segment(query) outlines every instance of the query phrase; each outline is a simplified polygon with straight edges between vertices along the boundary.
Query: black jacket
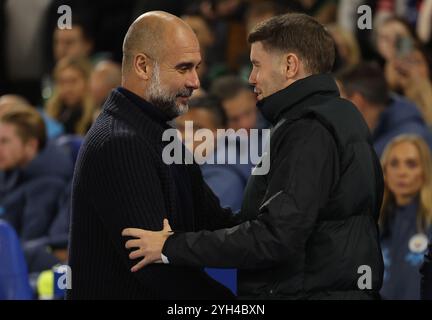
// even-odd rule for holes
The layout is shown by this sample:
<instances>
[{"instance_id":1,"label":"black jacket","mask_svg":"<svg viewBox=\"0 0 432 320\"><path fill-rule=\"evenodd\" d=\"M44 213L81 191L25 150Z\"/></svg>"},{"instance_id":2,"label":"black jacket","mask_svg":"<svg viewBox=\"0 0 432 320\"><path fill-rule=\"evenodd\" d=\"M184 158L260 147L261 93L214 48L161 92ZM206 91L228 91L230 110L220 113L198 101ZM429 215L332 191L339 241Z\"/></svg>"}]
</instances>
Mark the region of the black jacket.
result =
<instances>
[{"instance_id":1,"label":"black jacket","mask_svg":"<svg viewBox=\"0 0 432 320\"><path fill-rule=\"evenodd\" d=\"M163 251L173 265L223 267L236 267L240 269L238 273L238 291L240 296L251 298L367 299L376 297L382 284L383 264L379 245L377 221L382 200L383 184L381 166L371 145L368 128L357 109L349 102L340 98L336 84L330 75L314 75L298 81L262 101L259 106L263 114L275 127L271 136L270 153L270 171L265 175L252 175L246 188L241 216L248 221L229 229L191 233L176 233L166 241ZM358 284L364 265L369 266L371 271L371 290L360 291Z\"/></svg>"},{"instance_id":2,"label":"black jacket","mask_svg":"<svg viewBox=\"0 0 432 320\"><path fill-rule=\"evenodd\" d=\"M106 103L103 111L87 135L79 154L75 170L72 194L72 207L70 251L70 264L72 272L72 289L68 291L68 299L220 299L233 297L227 289L206 275L202 269L196 268L161 265L153 265L134 273L130 272L131 267L139 261L130 261L125 245L126 239L120 235L123 228L134 227L152 230L161 230L163 218L167 217L174 229L186 231L221 228L230 225L230 212L221 210L217 199L203 181L199 167L195 165L166 165L162 160L162 151L167 142L162 142L162 134L167 127L155 108L136 96L132 100L125 95L125 90L118 89L113 91ZM180 189L191 197L191 207L186 211L181 209ZM174 174L181 175L181 179L174 180ZM129 97L134 96L129 92Z\"/></svg>"},{"instance_id":3,"label":"black jacket","mask_svg":"<svg viewBox=\"0 0 432 320\"><path fill-rule=\"evenodd\" d=\"M420 271L422 275L421 286L421 299L424 300L432 300L432 244L429 244L429 251L427 255L426 254L425 259Z\"/></svg>"}]
</instances>

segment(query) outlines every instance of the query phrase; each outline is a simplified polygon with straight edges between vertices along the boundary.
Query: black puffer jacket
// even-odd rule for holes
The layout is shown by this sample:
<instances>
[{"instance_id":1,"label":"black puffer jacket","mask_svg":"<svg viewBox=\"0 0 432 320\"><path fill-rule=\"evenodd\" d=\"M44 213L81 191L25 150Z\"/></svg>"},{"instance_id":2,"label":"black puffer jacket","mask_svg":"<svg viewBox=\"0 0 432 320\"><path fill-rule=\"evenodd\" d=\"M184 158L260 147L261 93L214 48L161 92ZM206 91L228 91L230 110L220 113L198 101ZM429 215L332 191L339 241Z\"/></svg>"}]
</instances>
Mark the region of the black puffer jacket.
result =
<instances>
[{"instance_id":1,"label":"black puffer jacket","mask_svg":"<svg viewBox=\"0 0 432 320\"><path fill-rule=\"evenodd\" d=\"M314 75L299 81L263 100L259 105L263 114L275 127L271 136L270 153L270 169L267 175L252 175L246 188L241 214L245 222L232 228L212 232L182 233L175 234L166 241L163 252L172 264L195 266L204 265L214 267L239 267L238 281L239 295L243 297L266 299L288 298L293 299L367 299L377 297L382 283L383 265L379 243L377 221L383 193L383 183L381 167L370 142L368 128L357 109L349 102L340 98L336 84L330 75Z\"/></svg>"},{"instance_id":2,"label":"black puffer jacket","mask_svg":"<svg viewBox=\"0 0 432 320\"><path fill-rule=\"evenodd\" d=\"M430 244L429 245L429 251L427 255L425 256L425 260L422 266L420 271L422 275L421 286L421 299L424 300L432 300L432 243Z\"/></svg>"}]
</instances>

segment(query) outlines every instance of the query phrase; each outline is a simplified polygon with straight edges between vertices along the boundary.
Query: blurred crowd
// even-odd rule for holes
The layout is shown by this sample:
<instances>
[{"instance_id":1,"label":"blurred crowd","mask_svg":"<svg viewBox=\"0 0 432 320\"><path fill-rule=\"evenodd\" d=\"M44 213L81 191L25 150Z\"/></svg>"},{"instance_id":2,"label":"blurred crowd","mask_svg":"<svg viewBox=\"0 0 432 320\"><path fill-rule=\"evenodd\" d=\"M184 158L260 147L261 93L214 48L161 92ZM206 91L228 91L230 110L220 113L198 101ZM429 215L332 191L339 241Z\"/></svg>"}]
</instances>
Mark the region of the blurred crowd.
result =
<instances>
[{"instance_id":1,"label":"blurred crowd","mask_svg":"<svg viewBox=\"0 0 432 320\"><path fill-rule=\"evenodd\" d=\"M370 129L372 142L381 161L385 178L385 192L380 221L382 250L385 267L384 282L381 294L384 299L420 299L420 269L432 234L432 0L287 0L283 1L235 0L122 0L90 1L76 0L0 0L0 220L0 244L8 234L20 244L10 254L21 254L24 259L2 257L8 250L0 251L0 299L4 298L1 288L30 275L30 294L15 297L43 297L41 274L58 264L67 263L70 199L73 168L83 138L98 115L111 90L121 85L122 40L130 24L142 13L152 10L163 10L181 17L193 28L199 40L203 60L199 70L201 88L195 91L187 113L177 118L172 124L185 136L185 121L193 121L195 130L206 128L214 132L218 129L244 129L246 139L252 129L263 129L269 126L256 107L256 97L248 83L251 68L247 35L257 23L276 15L291 12L303 12L312 16L325 25L334 40L337 55L333 71L342 96L352 102L363 116ZM219 198L222 205L237 210L241 209L242 197L253 163L205 164L201 166L205 180ZM72 29L60 29L57 25L60 5L69 5L72 10ZM358 8L364 4L371 8L372 29L360 29ZM249 150L262 149L263 145L249 145ZM25 261L24 268L13 265ZM198 146L190 143L192 150Z\"/></svg>"}]
</instances>

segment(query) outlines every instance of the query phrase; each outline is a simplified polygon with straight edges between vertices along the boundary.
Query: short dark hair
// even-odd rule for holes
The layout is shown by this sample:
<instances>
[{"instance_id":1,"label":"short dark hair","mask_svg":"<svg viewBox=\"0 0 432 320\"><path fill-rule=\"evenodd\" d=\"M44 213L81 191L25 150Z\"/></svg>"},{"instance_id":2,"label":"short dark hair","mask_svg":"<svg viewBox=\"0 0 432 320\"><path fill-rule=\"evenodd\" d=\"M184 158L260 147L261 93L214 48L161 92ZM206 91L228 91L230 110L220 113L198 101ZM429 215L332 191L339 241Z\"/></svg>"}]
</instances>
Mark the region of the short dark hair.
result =
<instances>
[{"instance_id":1,"label":"short dark hair","mask_svg":"<svg viewBox=\"0 0 432 320\"><path fill-rule=\"evenodd\" d=\"M225 128L227 124L227 117L223 108L220 103L219 99L213 96L209 95L204 96L196 97L190 99L189 104L189 110L198 109L204 109L212 114L217 128Z\"/></svg>"},{"instance_id":2,"label":"short dark hair","mask_svg":"<svg viewBox=\"0 0 432 320\"><path fill-rule=\"evenodd\" d=\"M47 142L46 129L45 124L43 118L39 112L34 108L30 106L18 105L8 110L0 115L0 122L10 124L16 128L16 132L19 137L21 141L26 142L30 139L33 138L38 141L38 151L42 150L45 146Z\"/></svg>"},{"instance_id":3,"label":"short dark hair","mask_svg":"<svg viewBox=\"0 0 432 320\"><path fill-rule=\"evenodd\" d=\"M356 92L362 95L370 103L380 106L387 106L390 99L390 94L387 82L386 81L383 70L375 63L369 63L363 63L351 69L336 75L336 77L340 82L344 90L348 96L352 96Z\"/></svg>"},{"instance_id":4,"label":"short dark hair","mask_svg":"<svg viewBox=\"0 0 432 320\"><path fill-rule=\"evenodd\" d=\"M251 32L248 37L248 41L250 44L261 41L266 50L277 50L283 52L295 52L303 62L307 70L313 74L324 73L330 73L334 64L335 56L335 45L333 39L323 26L313 18L305 14L297 13L290 13L282 15L276 16L258 24Z\"/></svg>"},{"instance_id":5,"label":"short dark hair","mask_svg":"<svg viewBox=\"0 0 432 320\"><path fill-rule=\"evenodd\" d=\"M235 97L242 91L247 90L251 90L249 84L244 80L238 76L232 75L227 75L218 78L214 80L210 88L210 94L222 101L222 102L226 100L231 99Z\"/></svg>"}]
</instances>

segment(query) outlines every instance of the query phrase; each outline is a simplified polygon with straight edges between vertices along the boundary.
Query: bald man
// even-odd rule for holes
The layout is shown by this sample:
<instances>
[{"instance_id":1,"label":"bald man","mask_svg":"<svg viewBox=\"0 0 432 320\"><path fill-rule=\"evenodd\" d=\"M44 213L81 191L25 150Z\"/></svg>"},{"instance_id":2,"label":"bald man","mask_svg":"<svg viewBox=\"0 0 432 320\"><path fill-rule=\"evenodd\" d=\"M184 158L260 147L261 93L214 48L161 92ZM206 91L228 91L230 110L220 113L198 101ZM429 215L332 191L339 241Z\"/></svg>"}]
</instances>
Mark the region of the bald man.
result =
<instances>
[{"instance_id":1,"label":"bald man","mask_svg":"<svg viewBox=\"0 0 432 320\"><path fill-rule=\"evenodd\" d=\"M124 39L122 70L122 86L112 91L104 105L102 112L88 133L77 161L73 185L70 254L70 265L72 272L72 287L68 292L68 299L225 299L233 297L229 290L207 276L201 268L186 268L160 264L135 272L130 272L136 261L131 261L125 247L126 239L121 236L122 229L132 225L142 229L161 230L163 218L168 218L175 230L192 231L205 229L213 230L235 224L229 212L221 211L218 200L203 181L199 168L195 165L168 165L163 162L162 151L166 144L162 139L168 121L188 110L188 98L200 85L196 71L201 61L199 44L191 28L176 16L163 12L149 12L139 17L130 27Z\"/></svg>"}]
</instances>

